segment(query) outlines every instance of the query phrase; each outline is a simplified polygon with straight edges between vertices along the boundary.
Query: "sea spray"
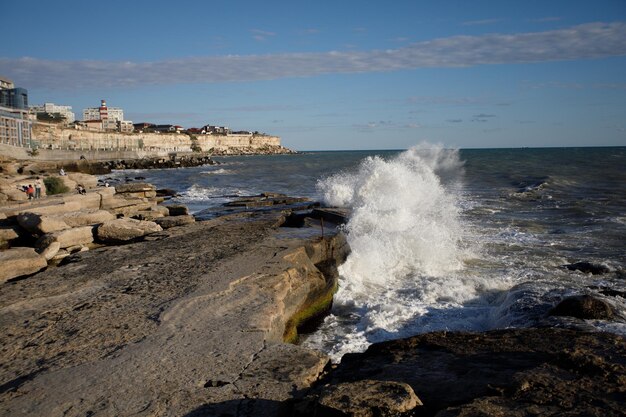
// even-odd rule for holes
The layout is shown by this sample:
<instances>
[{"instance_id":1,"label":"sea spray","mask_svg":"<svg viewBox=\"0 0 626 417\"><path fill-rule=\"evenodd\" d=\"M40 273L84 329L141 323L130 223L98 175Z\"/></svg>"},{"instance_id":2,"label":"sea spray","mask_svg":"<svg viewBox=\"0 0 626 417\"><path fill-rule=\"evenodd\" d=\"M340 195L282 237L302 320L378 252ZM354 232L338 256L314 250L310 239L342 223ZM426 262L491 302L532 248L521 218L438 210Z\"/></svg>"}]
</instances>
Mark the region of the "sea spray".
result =
<instances>
[{"instance_id":1,"label":"sea spray","mask_svg":"<svg viewBox=\"0 0 626 417\"><path fill-rule=\"evenodd\" d=\"M399 332L417 317L428 313L430 307L438 302L463 301L474 294L475 285L461 281L451 282L450 275L462 268L462 251L459 246L462 232L456 195L443 185L442 178L450 185L460 177L463 168L457 151L423 145L411 149L391 159L385 159L376 156L365 158L356 171L340 173L320 181L318 187L328 205L351 207L352 213L345 229L352 253L340 268L340 286L335 298L333 313L326 321L321 333L336 331L345 332L340 343L330 348L330 355L336 359L346 352L361 350L372 342L390 338L390 334Z\"/></svg>"}]
</instances>

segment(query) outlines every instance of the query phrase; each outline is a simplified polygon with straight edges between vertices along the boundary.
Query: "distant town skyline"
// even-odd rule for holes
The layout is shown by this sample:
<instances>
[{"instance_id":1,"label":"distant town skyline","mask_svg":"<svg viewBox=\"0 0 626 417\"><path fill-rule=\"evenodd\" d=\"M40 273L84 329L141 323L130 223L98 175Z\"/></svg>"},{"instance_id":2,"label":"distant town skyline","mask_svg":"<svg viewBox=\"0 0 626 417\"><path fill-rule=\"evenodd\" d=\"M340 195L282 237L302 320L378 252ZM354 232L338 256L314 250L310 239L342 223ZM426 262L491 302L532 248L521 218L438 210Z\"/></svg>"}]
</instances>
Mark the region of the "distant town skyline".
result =
<instances>
[{"instance_id":1,"label":"distant town skyline","mask_svg":"<svg viewBox=\"0 0 626 417\"><path fill-rule=\"evenodd\" d=\"M0 75L13 80L16 86L27 89L31 106L48 102L71 106L79 118L83 109L97 106L102 98L112 107L124 108L125 118L134 122L169 123L190 128L212 124L279 135L283 145L297 150L402 149L424 141L457 147L626 146L626 2L622 0L576 1L445 1L342 2L230 1L110 1L87 6L82 2L71 0L61 6L46 2L9 2L2 6L5 38L0 55Z\"/></svg>"}]
</instances>

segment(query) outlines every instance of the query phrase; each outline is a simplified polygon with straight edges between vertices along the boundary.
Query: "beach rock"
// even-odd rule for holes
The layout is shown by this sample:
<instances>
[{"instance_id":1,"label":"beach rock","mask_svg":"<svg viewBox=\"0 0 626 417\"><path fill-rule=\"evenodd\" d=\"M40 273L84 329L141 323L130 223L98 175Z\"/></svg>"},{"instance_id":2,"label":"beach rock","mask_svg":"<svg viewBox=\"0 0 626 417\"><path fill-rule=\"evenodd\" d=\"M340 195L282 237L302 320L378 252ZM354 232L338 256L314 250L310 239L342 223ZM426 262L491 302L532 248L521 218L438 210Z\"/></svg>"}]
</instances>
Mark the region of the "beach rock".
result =
<instances>
[{"instance_id":1,"label":"beach rock","mask_svg":"<svg viewBox=\"0 0 626 417\"><path fill-rule=\"evenodd\" d=\"M155 219L155 222L159 225L164 229L168 229L169 228L183 225L192 223L196 222L194 216L190 215L182 215L178 216L171 216L160 218Z\"/></svg>"},{"instance_id":2,"label":"beach rock","mask_svg":"<svg viewBox=\"0 0 626 417\"><path fill-rule=\"evenodd\" d=\"M173 189L165 188L163 189L157 189L156 192L157 197L173 197L177 195L178 195L177 191Z\"/></svg>"},{"instance_id":3,"label":"beach rock","mask_svg":"<svg viewBox=\"0 0 626 417\"><path fill-rule=\"evenodd\" d=\"M98 180L96 176L77 172L71 172L67 174L67 178L69 179L77 184L81 184L84 188L88 189L97 187Z\"/></svg>"},{"instance_id":4,"label":"beach rock","mask_svg":"<svg viewBox=\"0 0 626 417\"><path fill-rule=\"evenodd\" d=\"M117 217L108 211L102 210L88 210L86 211L81 211L67 214L62 216L63 221L68 225L72 227L77 227L89 225L101 224L108 221L113 220Z\"/></svg>"},{"instance_id":5,"label":"beach rock","mask_svg":"<svg viewBox=\"0 0 626 417\"><path fill-rule=\"evenodd\" d=\"M152 198L157 196L156 188L151 184L139 182L140 183L129 183L116 185L115 189L118 194L124 194L129 196L138 197Z\"/></svg>"},{"instance_id":6,"label":"beach rock","mask_svg":"<svg viewBox=\"0 0 626 417\"><path fill-rule=\"evenodd\" d=\"M390 381L362 380L361 381L351 382L330 386L323 391L318 401L317 414L327 416L366 417L389 416L399 416L422 404L410 386L405 383Z\"/></svg>"},{"instance_id":7,"label":"beach rock","mask_svg":"<svg viewBox=\"0 0 626 417\"><path fill-rule=\"evenodd\" d=\"M24 212L17 215L17 220L20 226L32 233L39 235L67 229L70 227L64 220L56 216L44 215L36 213Z\"/></svg>"},{"instance_id":8,"label":"beach rock","mask_svg":"<svg viewBox=\"0 0 626 417\"><path fill-rule=\"evenodd\" d=\"M97 229L97 236L100 241L107 243L117 243L130 241L144 236L151 233L158 232L164 230L157 224L150 221L145 221L127 218L121 218L115 220L109 221L101 225Z\"/></svg>"},{"instance_id":9,"label":"beach rock","mask_svg":"<svg viewBox=\"0 0 626 417\"><path fill-rule=\"evenodd\" d=\"M9 247L13 241L19 239L19 235L20 229L18 226L0 226L0 249L4 249Z\"/></svg>"},{"instance_id":10,"label":"beach rock","mask_svg":"<svg viewBox=\"0 0 626 417\"><path fill-rule=\"evenodd\" d=\"M365 353L345 355L339 365L311 391L320 394L330 387L374 377L378 380L408 383L424 404L415 415L444 417L461 416L495 417L500 416L541 416L556 415L614 417L623 416L623 396L626 377L626 339L621 336L607 333L578 331L554 328L531 328L492 331L481 333L453 332L437 332L371 345Z\"/></svg>"},{"instance_id":11,"label":"beach rock","mask_svg":"<svg viewBox=\"0 0 626 417\"><path fill-rule=\"evenodd\" d=\"M61 247L60 243L57 241L50 241L48 245L38 250L37 252L41 255L48 261L55 257L59 251Z\"/></svg>"},{"instance_id":12,"label":"beach rock","mask_svg":"<svg viewBox=\"0 0 626 417\"><path fill-rule=\"evenodd\" d=\"M187 206L183 205L167 205L168 211L170 216L184 216L189 215L189 211Z\"/></svg>"},{"instance_id":13,"label":"beach rock","mask_svg":"<svg viewBox=\"0 0 626 417\"><path fill-rule=\"evenodd\" d=\"M568 316L581 319L604 320L611 320L615 315L615 311L608 303L596 297L589 295L580 295L566 298L550 311L550 315L555 316Z\"/></svg>"},{"instance_id":14,"label":"beach rock","mask_svg":"<svg viewBox=\"0 0 626 417\"><path fill-rule=\"evenodd\" d=\"M8 280L22 276L35 273L47 267L47 263L46 259L31 248L20 247L6 250L0 251L0 283L4 283Z\"/></svg>"},{"instance_id":15,"label":"beach rock","mask_svg":"<svg viewBox=\"0 0 626 417\"><path fill-rule=\"evenodd\" d=\"M593 275L597 275L609 273L611 271L606 265L584 261L582 262L578 262L570 264L564 265L564 269L565 268L572 271L579 271L585 273L589 273Z\"/></svg>"},{"instance_id":16,"label":"beach rock","mask_svg":"<svg viewBox=\"0 0 626 417\"><path fill-rule=\"evenodd\" d=\"M46 234L40 237L36 243L36 248L42 250L47 247L53 242L57 241L60 245L60 248L66 248L78 245L85 245L93 242L93 226L83 226L63 230Z\"/></svg>"},{"instance_id":17,"label":"beach rock","mask_svg":"<svg viewBox=\"0 0 626 417\"><path fill-rule=\"evenodd\" d=\"M165 206L161 205L157 205L152 207L151 206L151 210L162 214L164 218L164 216L169 216L169 209Z\"/></svg>"}]
</instances>

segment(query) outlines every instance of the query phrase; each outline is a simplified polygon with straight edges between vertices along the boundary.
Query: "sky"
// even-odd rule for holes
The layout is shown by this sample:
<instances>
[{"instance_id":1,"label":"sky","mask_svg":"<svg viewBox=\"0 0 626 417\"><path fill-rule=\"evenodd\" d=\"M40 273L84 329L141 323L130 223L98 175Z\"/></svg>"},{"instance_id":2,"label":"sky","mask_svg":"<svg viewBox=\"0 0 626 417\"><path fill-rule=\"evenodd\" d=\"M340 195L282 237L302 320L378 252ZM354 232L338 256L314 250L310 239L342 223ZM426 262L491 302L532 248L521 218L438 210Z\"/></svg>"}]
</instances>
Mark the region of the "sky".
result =
<instances>
[{"instance_id":1,"label":"sky","mask_svg":"<svg viewBox=\"0 0 626 417\"><path fill-rule=\"evenodd\" d=\"M626 146L626 0L421 1L417 0L326 1L150 0L91 2L8 1L2 6L3 34L0 43L0 74L28 91L30 105L47 102L71 106L79 120L85 107L98 107L102 98L111 107L123 108L126 120L197 127L209 124L281 136L283 146L298 150L406 149L423 141L462 148L583 146Z\"/></svg>"}]
</instances>

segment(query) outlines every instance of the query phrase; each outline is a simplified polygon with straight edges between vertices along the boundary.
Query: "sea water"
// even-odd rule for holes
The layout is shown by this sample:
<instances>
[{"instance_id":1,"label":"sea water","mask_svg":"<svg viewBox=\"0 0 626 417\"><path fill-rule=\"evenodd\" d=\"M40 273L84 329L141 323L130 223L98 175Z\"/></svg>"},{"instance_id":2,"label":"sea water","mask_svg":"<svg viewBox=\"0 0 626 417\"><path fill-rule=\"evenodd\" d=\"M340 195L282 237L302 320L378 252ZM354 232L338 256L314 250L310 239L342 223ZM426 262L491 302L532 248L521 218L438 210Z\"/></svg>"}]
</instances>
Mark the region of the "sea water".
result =
<instances>
[{"instance_id":1,"label":"sea water","mask_svg":"<svg viewBox=\"0 0 626 417\"><path fill-rule=\"evenodd\" d=\"M425 144L403 151L309 152L296 155L234 157L215 158L222 164L182 169L113 173L113 177L141 176L158 187L174 188L181 193L177 200L197 212L246 195L268 191L313 198L328 205L350 207L353 213L344 228L352 252L340 269L339 287L332 310L316 332L306 336L302 344L328 353L337 362L344 353L364 350L369 344L435 330L484 330L545 324L546 312L565 296L591 292L612 305L619 314L615 321L587 321L588 327L626 335L626 303L622 296L626 290L626 148L567 148L456 150ZM562 267L581 260L606 265L610 273L591 275Z\"/></svg>"}]
</instances>

